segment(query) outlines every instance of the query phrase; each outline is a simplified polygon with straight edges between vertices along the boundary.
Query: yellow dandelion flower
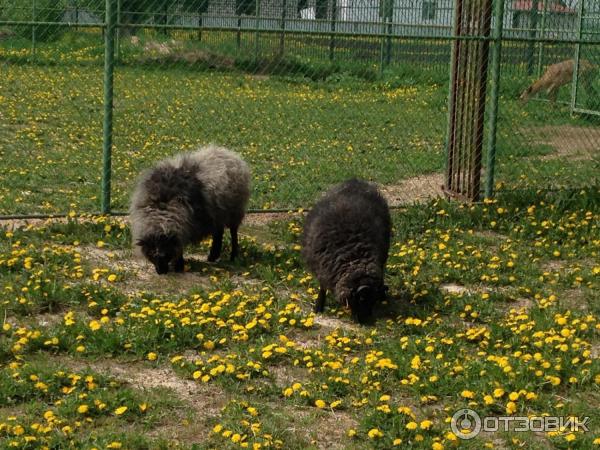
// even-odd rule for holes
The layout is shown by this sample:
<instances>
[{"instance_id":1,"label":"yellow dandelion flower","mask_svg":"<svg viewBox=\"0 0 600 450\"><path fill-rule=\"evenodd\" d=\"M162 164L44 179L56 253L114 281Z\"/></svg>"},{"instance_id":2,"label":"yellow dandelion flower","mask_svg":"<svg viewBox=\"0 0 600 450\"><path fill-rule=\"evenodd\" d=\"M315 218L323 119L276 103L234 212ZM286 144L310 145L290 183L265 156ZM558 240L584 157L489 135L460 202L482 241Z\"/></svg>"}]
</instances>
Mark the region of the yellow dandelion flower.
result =
<instances>
[{"instance_id":1,"label":"yellow dandelion flower","mask_svg":"<svg viewBox=\"0 0 600 450\"><path fill-rule=\"evenodd\" d=\"M467 390L463 390L461 393L461 396L464 398L468 399L472 399L475 397L475 393L471 391Z\"/></svg>"},{"instance_id":2,"label":"yellow dandelion flower","mask_svg":"<svg viewBox=\"0 0 600 450\"><path fill-rule=\"evenodd\" d=\"M420 423L420 428L426 430L430 429L433 423L429 420L425 420Z\"/></svg>"},{"instance_id":3,"label":"yellow dandelion flower","mask_svg":"<svg viewBox=\"0 0 600 450\"><path fill-rule=\"evenodd\" d=\"M368 431L368 436L370 439L374 439L379 438L383 436L383 432L377 428L374 428Z\"/></svg>"},{"instance_id":4,"label":"yellow dandelion flower","mask_svg":"<svg viewBox=\"0 0 600 450\"><path fill-rule=\"evenodd\" d=\"M516 412L517 408L517 404L511 401L507 403L506 408L506 413L510 415Z\"/></svg>"},{"instance_id":5,"label":"yellow dandelion flower","mask_svg":"<svg viewBox=\"0 0 600 450\"><path fill-rule=\"evenodd\" d=\"M318 399L315 401L315 405L316 407L321 409L326 407L327 406L326 402L320 399Z\"/></svg>"}]
</instances>

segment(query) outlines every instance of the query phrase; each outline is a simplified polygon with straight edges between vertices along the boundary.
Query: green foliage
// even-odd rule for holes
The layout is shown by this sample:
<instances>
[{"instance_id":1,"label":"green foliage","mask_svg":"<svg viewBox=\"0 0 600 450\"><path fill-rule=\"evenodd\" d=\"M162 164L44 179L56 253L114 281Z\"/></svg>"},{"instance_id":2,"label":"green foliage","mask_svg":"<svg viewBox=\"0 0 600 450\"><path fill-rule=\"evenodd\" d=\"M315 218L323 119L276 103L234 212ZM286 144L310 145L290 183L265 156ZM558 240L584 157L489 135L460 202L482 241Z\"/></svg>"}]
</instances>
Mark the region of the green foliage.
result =
<instances>
[{"instance_id":1,"label":"green foliage","mask_svg":"<svg viewBox=\"0 0 600 450\"><path fill-rule=\"evenodd\" d=\"M4 20L20 22L28 22L32 21L41 22L51 22L50 24L36 25L24 25L15 27L15 32L20 36L26 38L31 39L34 34L37 41L44 42L53 41L58 39L65 33L65 28L58 25L62 20L65 12L66 0L38 0L28 2L24 1L17 2L9 0L3 0L0 4L0 17Z\"/></svg>"}]
</instances>

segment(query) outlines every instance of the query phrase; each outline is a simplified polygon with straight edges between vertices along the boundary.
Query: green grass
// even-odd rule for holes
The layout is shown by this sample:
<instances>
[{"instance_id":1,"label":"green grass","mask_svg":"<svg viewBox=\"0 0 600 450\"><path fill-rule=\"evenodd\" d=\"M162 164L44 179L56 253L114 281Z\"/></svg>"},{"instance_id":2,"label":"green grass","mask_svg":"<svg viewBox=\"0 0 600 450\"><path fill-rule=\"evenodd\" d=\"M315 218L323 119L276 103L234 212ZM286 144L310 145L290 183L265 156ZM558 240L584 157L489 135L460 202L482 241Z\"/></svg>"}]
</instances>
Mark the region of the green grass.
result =
<instances>
[{"instance_id":1,"label":"green grass","mask_svg":"<svg viewBox=\"0 0 600 450\"><path fill-rule=\"evenodd\" d=\"M348 55L332 64L320 57L290 50L286 59L275 59L266 51L277 43L273 36L263 41L265 56L256 62L246 56L235 59L235 67L212 70L202 63L194 65L157 61L141 64L142 51L126 42L122 44L123 64L116 68L115 87L113 173L113 206L124 211L137 173L157 160L211 141L235 148L251 163L254 175L251 206L255 208L295 208L310 205L317 194L330 183L356 175L388 185L420 175L443 170L447 107L447 70L416 64L394 64L379 77L377 65L356 63L358 56ZM33 64L28 41L11 39L1 42L4 73L2 88L3 123L0 129L0 214L9 214L95 211L99 210L102 144L102 50L100 36L92 32L68 33L58 41L40 45ZM568 107L534 100L524 107L515 99L530 80L508 69L502 81L498 135L498 182L510 188L590 185L597 179L598 157L588 148L583 149L584 157L544 158L557 150L543 139L550 133L539 129L552 126L572 126L585 139L597 124L583 117L570 117ZM236 56L229 33L205 33L202 41L187 41L187 50L207 49ZM253 36L243 36L242 44L251 49ZM307 48L320 48L320 43L309 43ZM578 142L573 142L573 153L579 152ZM146 34L145 41L162 37Z\"/></svg>"},{"instance_id":2,"label":"green grass","mask_svg":"<svg viewBox=\"0 0 600 450\"><path fill-rule=\"evenodd\" d=\"M120 218L74 216L65 222L48 222L4 232L0 245L0 318L0 447L22 448L207 448L390 448L397 445L420 449L445 448L520 448L593 449L600 438L600 430L594 419L600 400L598 292L600 288L600 198L596 189L539 193L533 191L505 192L500 200L470 206L442 201L412 206L394 213L394 233L387 268L388 300L377 308L375 325L364 327L353 324L347 312L330 300L323 316L310 313L318 284L303 268L298 244L302 227L302 216L243 228L242 254L237 262L204 263L208 242L189 250L188 271L183 275L158 276L131 256L128 230ZM471 441L459 441L450 431L448 417L465 406L483 415L548 415L592 417L590 433L496 433L482 435ZM461 290L447 291L447 284L459 285Z\"/></svg>"}]
</instances>

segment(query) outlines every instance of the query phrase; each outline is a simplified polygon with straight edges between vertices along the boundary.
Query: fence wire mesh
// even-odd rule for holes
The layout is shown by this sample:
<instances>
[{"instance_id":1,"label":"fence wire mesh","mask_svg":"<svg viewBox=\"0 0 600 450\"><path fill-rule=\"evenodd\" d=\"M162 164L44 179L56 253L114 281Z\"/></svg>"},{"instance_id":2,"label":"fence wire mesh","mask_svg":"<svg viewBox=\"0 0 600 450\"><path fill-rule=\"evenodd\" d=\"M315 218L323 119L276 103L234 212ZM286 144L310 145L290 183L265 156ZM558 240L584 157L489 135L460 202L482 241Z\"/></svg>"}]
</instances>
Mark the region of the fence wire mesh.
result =
<instances>
[{"instance_id":1,"label":"fence wire mesh","mask_svg":"<svg viewBox=\"0 0 600 450\"><path fill-rule=\"evenodd\" d=\"M443 170L452 164L468 165L471 176L490 177L490 151L496 151L494 189L573 187L598 184L600 153L600 0L505 0L502 8L481 0L112 0L116 19L112 140L112 210L125 210L136 174L156 160L212 141L238 150L254 168L253 209L293 209L310 205L318 193L331 183L355 175L379 182L394 204L442 195L442 185L451 186ZM101 205L103 129L106 102L104 91L107 20L104 0L0 0L0 62L4 76L0 78L0 215L98 211ZM449 134L453 102L449 90L462 82L467 88L452 94L462 96L456 129L463 136L457 141ZM480 11L465 23L464 33L457 33L455 21L458 5ZM499 90L487 88L495 79L487 45L501 47L498 59ZM451 83L453 45L463 77Z\"/></svg>"}]
</instances>

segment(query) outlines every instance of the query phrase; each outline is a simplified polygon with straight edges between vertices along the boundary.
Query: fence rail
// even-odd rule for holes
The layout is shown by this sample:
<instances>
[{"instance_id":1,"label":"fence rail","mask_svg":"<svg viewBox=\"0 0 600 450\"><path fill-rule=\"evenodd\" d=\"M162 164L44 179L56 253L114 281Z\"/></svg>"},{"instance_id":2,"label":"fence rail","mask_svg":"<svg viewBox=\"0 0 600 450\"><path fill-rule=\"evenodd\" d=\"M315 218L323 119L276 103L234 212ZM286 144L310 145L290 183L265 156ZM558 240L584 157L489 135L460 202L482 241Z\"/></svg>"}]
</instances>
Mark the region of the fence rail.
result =
<instances>
[{"instance_id":1,"label":"fence rail","mask_svg":"<svg viewBox=\"0 0 600 450\"><path fill-rule=\"evenodd\" d=\"M471 136L463 136L455 143L474 142L479 150L470 178L482 176L487 197L499 186L518 188L528 185L550 187L559 182L568 184L567 170L578 172L577 183L590 184L598 181L598 156L593 150L600 137L592 117L600 112L600 81L596 75L600 57L600 0L591 0L569 7L539 0L496 2L489 27L473 27L459 34L453 25L455 5L442 0L409 4L401 0L357 4L340 0L258 1L238 15L239 1L212 1L202 13L183 11L180 2L164 2L172 8L132 11L111 0L107 10L80 3L33 0L29 3L0 0L0 61L9 75L2 83L16 112L0 129L0 142L26 160L36 153L46 148L57 160L71 140L82 141L105 156L101 165L79 163L55 180L49 171L32 187L17 177L19 161L8 161L0 185L0 211L5 217L54 215L81 201L83 210L109 212L123 211L135 172L158 157L199 142L217 141L240 148L249 156L255 144L294 147L303 142L309 150L296 149L298 155L310 153L309 164L341 164L344 146L363 145L385 153L387 148L400 148L399 153L383 157L391 164L402 164L395 176L389 167L379 166L375 156L362 165L350 160L354 172L384 184L413 183L428 195L438 195L443 182L444 148L449 138L447 99L457 81L449 79L453 42L470 43L460 64L478 63L463 73L463 83L472 83L489 73L486 83L471 86L453 100L461 102L459 123L478 117ZM556 107L534 99L526 106L517 100L526 87L555 63L576 61L564 79ZM291 187L277 177L257 181L260 201L252 209L282 211L306 205L308 193L273 194L274 179L291 189L306 176L294 173ZM284 88L276 81L260 81L272 75L299 76L312 82L351 83L347 105L329 87L318 94L303 92L295 82ZM245 85L248 75L256 75L255 95L268 105L268 110L257 109L250 99L243 106L254 115L240 119L238 85ZM196 105L192 93L183 87L197 78L207 85L221 78L234 93L214 101L209 97L219 85L203 86ZM198 124L172 122L168 94L199 117ZM148 146L143 136L168 127L168 133L147 156L136 149ZM304 118L323 106L315 102L309 113L299 99L322 98L326 105L319 124ZM278 140L264 134L261 124L272 124L280 114L286 117L285 133L274 132ZM375 138L369 139L370 129L359 135L346 116L380 130ZM267 152L257 164L271 172L283 163ZM326 130L318 139L295 129L295 121L308 129ZM62 106L49 110L31 99L48 97ZM365 80L373 85L373 102L361 96ZM326 142L333 155L323 160L318 142ZM549 138L553 132L568 136L568 145ZM453 151L455 166L472 157ZM92 183L85 172L92 166L101 177ZM141 93L131 91L123 81L144 86ZM491 43L491 57L477 49L483 43ZM314 188L330 179L322 173ZM56 187L43 187L44 179L52 179ZM36 91L36 84L47 83L47 90ZM397 112L391 102L397 97L401 100ZM538 95L544 96L549 85L540 87ZM95 184L102 186L100 195L93 194ZM284 152L294 164L297 154ZM75 179L84 179L78 194ZM244 135L245 128L252 128L254 135ZM38 108L40 112L32 117L28 111ZM322 169L316 165L310 168L314 174ZM163 123L153 121L152 116L160 116ZM136 116L146 121L136 126ZM95 124L90 131L81 124ZM282 106L282 98L294 108ZM490 9L492 1L481 5Z\"/></svg>"}]
</instances>

